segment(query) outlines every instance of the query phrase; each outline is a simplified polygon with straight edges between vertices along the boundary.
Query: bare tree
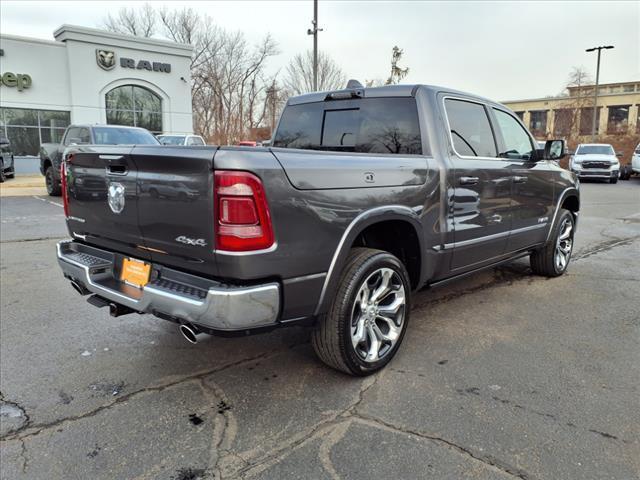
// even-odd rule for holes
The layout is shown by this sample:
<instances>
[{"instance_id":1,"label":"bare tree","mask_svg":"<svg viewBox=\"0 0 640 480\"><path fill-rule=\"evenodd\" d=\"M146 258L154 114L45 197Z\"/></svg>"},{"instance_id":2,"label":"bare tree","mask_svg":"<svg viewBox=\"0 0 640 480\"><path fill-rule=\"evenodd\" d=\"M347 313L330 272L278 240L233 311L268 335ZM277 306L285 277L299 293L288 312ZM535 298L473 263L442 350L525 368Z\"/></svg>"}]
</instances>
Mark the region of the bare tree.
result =
<instances>
[{"instance_id":1,"label":"bare tree","mask_svg":"<svg viewBox=\"0 0 640 480\"><path fill-rule=\"evenodd\" d=\"M586 68L581 66L579 67L574 66L571 70L568 77L567 83L566 87L579 87L585 85L591 85L594 83L591 75Z\"/></svg>"},{"instance_id":2,"label":"bare tree","mask_svg":"<svg viewBox=\"0 0 640 480\"><path fill-rule=\"evenodd\" d=\"M293 58L286 68L285 77L283 81L284 87L290 95L297 95L313 91L313 53L310 49L305 52L298 54ZM333 59L327 54L323 52L318 52L318 91L334 90L344 88L346 84L346 77L343 71Z\"/></svg>"},{"instance_id":3,"label":"bare tree","mask_svg":"<svg viewBox=\"0 0 640 480\"><path fill-rule=\"evenodd\" d=\"M391 69L390 75L385 83L387 85L393 84L397 84L407 76L409 72L409 67L402 68L397 65L402 58L404 51L395 45L392 50Z\"/></svg>"},{"instance_id":4,"label":"bare tree","mask_svg":"<svg viewBox=\"0 0 640 480\"><path fill-rule=\"evenodd\" d=\"M104 20L102 26L107 30L118 33L144 37L151 37L156 33L157 17L157 13L150 4L145 3L143 7L139 10L124 8L120 9L116 15L108 14Z\"/></svg>"},{"instance_id":5,"label":"bare tree","mask_svg":"<svg viewBox=\"0 0 640 480\"><path fill-rule=\"evenodd\" d=\"M221 144L234 143L247 137L248 133L263 122L267 111L266 90L273 83L273 79L266 79L264 71L268 59L277 53L277 46L269 34L257 46L250 46L241 32L228 32L216 26L210 17L201 15L191 8L186 8L171 10L164 8L156 13L159 20L157 27L158 34L175 42L189 44L193 47L190 70L191 75L192 105L195 132L203 136L210 142ZM127 9L121 10L116 17L108 17L106 23L111 31L124 31L142 36L144 32L151 31L140 28L141 22L139 18L146 10L138 13Z\"/></svg>"}]
</instances>

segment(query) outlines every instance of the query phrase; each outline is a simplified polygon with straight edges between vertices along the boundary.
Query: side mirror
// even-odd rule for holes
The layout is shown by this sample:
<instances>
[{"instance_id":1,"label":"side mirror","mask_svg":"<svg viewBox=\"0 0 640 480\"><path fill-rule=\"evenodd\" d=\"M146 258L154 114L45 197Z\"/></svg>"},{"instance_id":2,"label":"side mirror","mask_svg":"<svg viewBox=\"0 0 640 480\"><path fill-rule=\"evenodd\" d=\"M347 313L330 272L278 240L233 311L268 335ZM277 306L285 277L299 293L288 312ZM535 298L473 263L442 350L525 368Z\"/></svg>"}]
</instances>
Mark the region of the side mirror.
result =
<instances>
[{"instance_id":1,"label":"side mirror","mask_svg":"<svg viewBox=\"0 0 640 480\"><path fill-rule=\"evenodd\" d=\"M544 159L549 160L559 160L565 157L567 153L565 140L548 140L545 145L544 152Z\"/></svg>"}]
</instances>

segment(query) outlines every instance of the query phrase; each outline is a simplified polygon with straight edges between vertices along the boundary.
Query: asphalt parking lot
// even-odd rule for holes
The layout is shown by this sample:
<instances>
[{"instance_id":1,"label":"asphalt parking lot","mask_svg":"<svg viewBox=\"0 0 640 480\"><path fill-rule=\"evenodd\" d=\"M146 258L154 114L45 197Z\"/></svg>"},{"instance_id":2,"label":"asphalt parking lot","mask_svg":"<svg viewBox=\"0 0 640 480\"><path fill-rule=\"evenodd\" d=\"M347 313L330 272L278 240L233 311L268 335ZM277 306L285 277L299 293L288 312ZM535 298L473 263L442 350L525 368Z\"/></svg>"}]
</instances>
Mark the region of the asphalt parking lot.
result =
<instances>
[{"instance_id":1,"label":"asphalt parking lot","mask_svg":"<svg viewBox=\"0 0 640 480\"><path fill-rule=\"evenodd\" d=\"M148 316L129 315L115 319L84 302L62 277L55 260L54 244L67 234L59 201L41 197L5 197L1 199L1 286L0 359L2 479L204 479L237 478L290 479L432 478L523 479L640 479L640 179L614 184L587 183L582 185L582 208L573 261L566 276L552 280L531 276L526 260L488 271L438 289L418 292L404 345L389 367L373 377L358 380L328 369L315 358L304 328L289 328L259 336L239 338L209 338L195 346L186 343L173 324Z\"/></svg>"}]
</instances>

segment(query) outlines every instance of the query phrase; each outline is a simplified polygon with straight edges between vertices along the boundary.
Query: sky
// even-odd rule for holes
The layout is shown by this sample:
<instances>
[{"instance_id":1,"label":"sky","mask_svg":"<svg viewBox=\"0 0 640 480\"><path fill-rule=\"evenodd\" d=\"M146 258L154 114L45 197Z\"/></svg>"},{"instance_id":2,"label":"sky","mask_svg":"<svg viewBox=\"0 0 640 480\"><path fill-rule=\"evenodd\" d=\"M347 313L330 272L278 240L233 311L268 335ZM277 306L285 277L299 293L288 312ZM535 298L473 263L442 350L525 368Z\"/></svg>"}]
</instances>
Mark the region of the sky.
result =
<instances>
[{"instance_id":1,"label":"sky","mask_svg":"<svg viewBox=\"0 0 640 480\"><path fill-rule=\"evenodd\" d=\"M596 54L584 52L586 48L601 45L614 45L615 49L603 51L600 75L600 83L640 80L640 1L498 2L372 1L337 1L319 0L319 48L329 54L341 67L349 79L384 79L389 75L391 51L395 44L405 51L400 65L411 69L404 83L421 83L447 86L502 101L535 98L558 94L562 91L572 66L585 67L595 78ZM278 44L280 53L269 61L269 73L281 72L294 55L312 47L312 37L306 34L313 17L313 1L221 1L147 2L158 7L190 7L209 16L216 25L232 31L242 31L250 43L257 43L269 32ZM53 40L53 31L64 23L99 28L106 14L124 7L142 6L144 2L56 1L3 0L0 4L0 33Z\"/></svg>"}]
</instances>

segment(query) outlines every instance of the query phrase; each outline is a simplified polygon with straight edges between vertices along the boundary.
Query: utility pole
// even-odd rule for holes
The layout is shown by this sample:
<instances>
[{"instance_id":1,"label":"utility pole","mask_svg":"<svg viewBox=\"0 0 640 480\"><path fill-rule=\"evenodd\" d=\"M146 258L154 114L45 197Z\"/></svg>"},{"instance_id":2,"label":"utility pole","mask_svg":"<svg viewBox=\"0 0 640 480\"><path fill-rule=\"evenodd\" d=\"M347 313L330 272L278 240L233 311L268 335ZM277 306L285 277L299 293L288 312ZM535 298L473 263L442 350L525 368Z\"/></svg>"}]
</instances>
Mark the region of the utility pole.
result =
<instances>
[{"instance_id":1,"label":"utility pole","mask_svg":"<svg viewBox=\"0 0 640 480\"><path fill-rule=\"evenodd\" d=\"M312 29L308 29L307 34L313 36L313 90L316 91L318 90L318 32L323 30L318 27L318 0L314 0L314 18L312 22L313 27Z\"/></svg>"},{"instance_id":2,"label":"utility pole","mask_svg":"<svg viewBox=\"0 0 640 480\"><path fill-rule=\"evenodd\" d=\"M593 108L592 129L592 142L595 142L596 137L597 121L597 101L598 97L599 75L600 66L601 50L606 49L612 49L615 47L610 45L608 46L600 46L591 48L584 50L587 52L597 51L597 61L596 80L594 92L594 104Z\"/></svg>"}]
</instances>

